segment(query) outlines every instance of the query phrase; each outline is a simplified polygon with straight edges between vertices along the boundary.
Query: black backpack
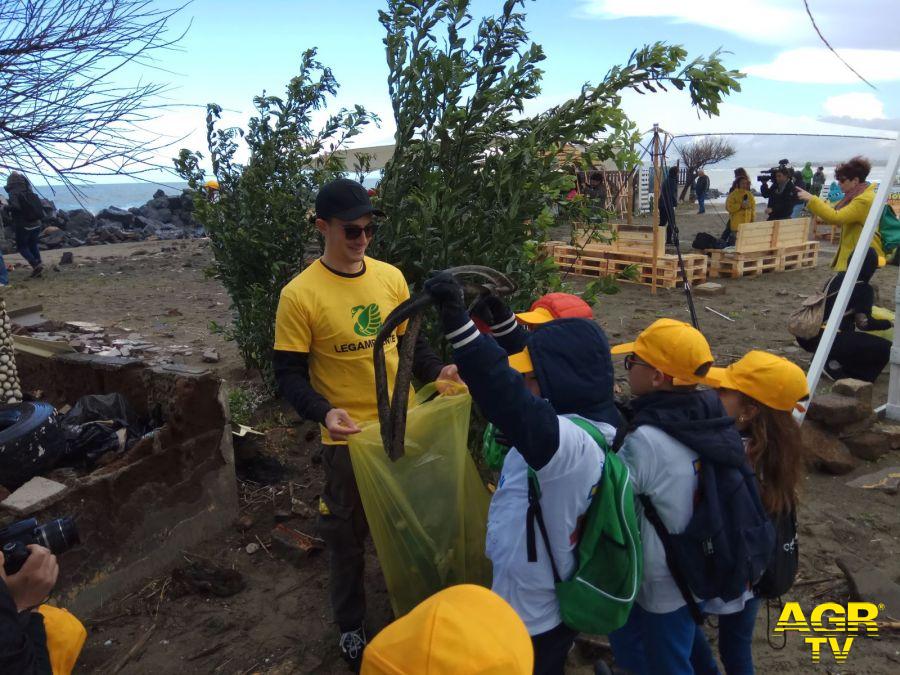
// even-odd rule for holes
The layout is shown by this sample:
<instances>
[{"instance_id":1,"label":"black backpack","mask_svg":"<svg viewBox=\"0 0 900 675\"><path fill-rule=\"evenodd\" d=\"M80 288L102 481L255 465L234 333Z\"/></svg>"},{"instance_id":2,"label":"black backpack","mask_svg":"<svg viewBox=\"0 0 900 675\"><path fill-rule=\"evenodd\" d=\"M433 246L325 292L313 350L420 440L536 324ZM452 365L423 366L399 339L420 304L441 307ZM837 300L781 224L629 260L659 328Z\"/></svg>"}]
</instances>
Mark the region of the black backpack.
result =
<instances>
[{"instance_id":1,"label":"black backpack","mask_svg":"<svg viewBox=\"0 0 900 675\"><path fill-rule=\"evenodd\" d=\"M692 244L692 248L699 250L716 249L721 248L719 240L711 234L704 232L700 232L695 237Z\"/></svg>"},{"instance_id":2,"label":"black backpack","mask_svg":"<svg viewBox=\"0 0 900 675\"><path fill-rule=\"evenodd\" d=\"M41 220L44 215L43 205L39 196L33 192L29 191L20 194L17 201L17 208L22 219L27 222L31 222Z\"/></svg>"},{"instance_id":3,"label":"black backpack","mask_svg":"<svg viewBox=\"0 0 900 675\"><path fill-rule=\"evenodd\" d=\"M797 533L796 512L792 509L781 513L772 518L775 532L775 547L772 559L765 572L753 590L758 597L769 599L781 598L793 585L797 574L799 563L799 541Z\"/></svg>"},{"instance_id":4,"label":"black backpack","mask_svg":"<svg viewBox=\"0 0 900 675\"><path fill-rule=\"evenodd\" d=\"M757 477L748 464L738 467L722 464L701 456L697 498L691 519L683 532L673 535L667 531L649 496L639 495L645 514L661 539L670 571L697 624L703 623L703 614L693 597L703 600L719 598L726 602L736 599L759 582L770 563L775 545L775 530L761 502Z\"/></svg>"}]
</instances>

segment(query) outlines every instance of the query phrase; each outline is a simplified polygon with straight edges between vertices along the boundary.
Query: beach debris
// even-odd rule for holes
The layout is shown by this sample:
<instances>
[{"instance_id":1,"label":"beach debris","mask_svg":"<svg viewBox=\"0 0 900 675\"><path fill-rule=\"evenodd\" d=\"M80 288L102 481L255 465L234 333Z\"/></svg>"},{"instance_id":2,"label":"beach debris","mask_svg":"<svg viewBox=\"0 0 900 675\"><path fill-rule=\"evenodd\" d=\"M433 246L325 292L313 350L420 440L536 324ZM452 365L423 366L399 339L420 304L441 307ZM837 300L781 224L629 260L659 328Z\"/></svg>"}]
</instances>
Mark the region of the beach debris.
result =
<instances>
[{"instance_id":1,"label":"beach debris","mask_svg":"<svg viewBox=\"0 0 900 675\"><path fill-rule=\"evenodd\" d=\"M706 282L692 287L695 295L710 296L724 295L726 292L726 287L722 284L711 282Z\"/></svg>"},{"instance_id":2,"label":"beach debris","mask_svg":"<svg viewBox=\"0 0 900 675\"><path fill-rule=\"evenodd\" d=\"M272 550L281 557L297 566L310 555L325 548L324 541L318 538L288 527L283 524L279 524L271 532Z\"/></svg>"},{"instance_id":3,"label":"beach debris","mask_svg":"<svg viewBox=\"0 0 900 675\"><path fill-rule=\"evenodd\" d=\"M718 316L730 322L734 322L736 320L708 306L704 306L705 309Z\"/></svg>"},{"instance_id":4,"label":"beach debris","mask_svg":"<svg viewBox=\"0 0 900 675\"><path fill-rule=\"evenodd\" d=\"M848 486L862 489L883 491L888 494L895 495L900 491L900 466L891 466L876 472L864 475L857 478L846 483Z\"/></svg>"},{"instance_id":5,"label":"beach debris","mask_svg":"<svg viewBox=\"0 0 900 675\"><path fill-rule=\"evenodd\" d=\"M229 597L243 590L246 585L243 576L239 571L222 566L210 560L197 556L185 554L185 559L189 561L185 567L176 568L171 575L173 592L176 596L193 594L212 595L219 597Z\"/></svg>"}]
</instances>

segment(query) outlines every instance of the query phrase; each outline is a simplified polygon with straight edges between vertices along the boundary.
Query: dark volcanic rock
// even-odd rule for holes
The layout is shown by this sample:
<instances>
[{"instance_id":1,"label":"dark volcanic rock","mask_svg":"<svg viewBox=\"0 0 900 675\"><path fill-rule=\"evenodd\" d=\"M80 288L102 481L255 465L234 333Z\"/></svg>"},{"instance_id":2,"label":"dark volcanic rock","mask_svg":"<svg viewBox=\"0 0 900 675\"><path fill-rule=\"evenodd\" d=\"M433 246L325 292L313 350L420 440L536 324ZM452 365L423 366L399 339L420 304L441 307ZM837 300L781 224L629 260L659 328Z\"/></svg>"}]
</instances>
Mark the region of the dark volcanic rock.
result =
<instances>
[{"instance_id":1,"label":"dark volcanic rock","mask_svg":"<svg viewBox=\"0 0 900 675\"><path fill-rule=\"evenodd\" d=\"M98 221L107 220L121 224L127 227L132 226L134 221L134 215L128 211L115 207L108 207L110 208L104 209L97 214Z\"/></svg>"}]
</instances>

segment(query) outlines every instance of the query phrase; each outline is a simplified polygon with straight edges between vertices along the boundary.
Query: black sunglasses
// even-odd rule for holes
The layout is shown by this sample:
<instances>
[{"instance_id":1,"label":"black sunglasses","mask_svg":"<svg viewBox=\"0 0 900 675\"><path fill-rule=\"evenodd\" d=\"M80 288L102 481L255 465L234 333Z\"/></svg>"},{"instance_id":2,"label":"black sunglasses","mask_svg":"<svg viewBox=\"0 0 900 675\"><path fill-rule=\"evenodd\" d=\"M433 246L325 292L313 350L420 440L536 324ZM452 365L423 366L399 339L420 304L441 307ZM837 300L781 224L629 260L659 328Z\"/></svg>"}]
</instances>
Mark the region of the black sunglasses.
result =
<instances>
[{"instance_id":1,"label":"black sunglasses","mask_svg":"<svg viewBox=\"0 0 900 675\"><path fill-rule=\"evenodd\" d=\"M643 366L651 368L655 368L653 366L647 363L638 360L635 354L632 353L625 356L624 363L624 367L626 371L630 370L635 366Z\"/></svg>"},{"instance_id":2,"label":"black sunglasses","mask_svg":"<svg viewBox=\"0 0 900 675\"><path fill-rule=\"evenodd\" d=\"M372 239L377 232L378 228L378 224L370 224L364 227L354 226L343 226L344 233L347 240L355 240L359 238L364 231L367 239Z\"/></svg>"}]
</instances>

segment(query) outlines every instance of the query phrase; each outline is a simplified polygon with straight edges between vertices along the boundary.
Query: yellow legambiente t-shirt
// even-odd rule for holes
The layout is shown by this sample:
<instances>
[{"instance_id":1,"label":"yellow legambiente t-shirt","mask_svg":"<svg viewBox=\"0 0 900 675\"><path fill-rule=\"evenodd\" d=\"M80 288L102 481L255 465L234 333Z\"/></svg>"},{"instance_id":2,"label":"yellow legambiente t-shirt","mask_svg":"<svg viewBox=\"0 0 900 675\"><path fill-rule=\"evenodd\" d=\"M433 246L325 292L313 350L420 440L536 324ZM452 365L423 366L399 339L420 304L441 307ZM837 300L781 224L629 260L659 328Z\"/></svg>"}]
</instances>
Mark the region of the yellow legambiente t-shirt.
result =
<instances>
[{"instance_id":1,"label":"yellow legambiente t-shirt","mask_svg":"<svg viewBox=\"0 0 900 675\"><path fill-rule=\"evenodd\" d=\"M356 276L344 276L331 271L317 259L282 289L276 319L275 350L309 353L311 386L334 406L346 410L356 423L377 419L373 353L375 340L384 320L395 308L409 297L409 290L401 271L389 264L366 257L364 272ZM397 336L403 334L406 325L402 325L385 343L385 359L389 385L392 390L398 366ZM335 444L326 429L322 427L322 443Z\"/></svg>"}]
</instances>

